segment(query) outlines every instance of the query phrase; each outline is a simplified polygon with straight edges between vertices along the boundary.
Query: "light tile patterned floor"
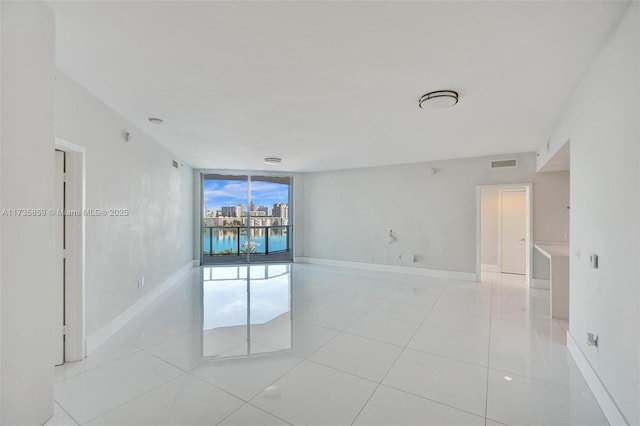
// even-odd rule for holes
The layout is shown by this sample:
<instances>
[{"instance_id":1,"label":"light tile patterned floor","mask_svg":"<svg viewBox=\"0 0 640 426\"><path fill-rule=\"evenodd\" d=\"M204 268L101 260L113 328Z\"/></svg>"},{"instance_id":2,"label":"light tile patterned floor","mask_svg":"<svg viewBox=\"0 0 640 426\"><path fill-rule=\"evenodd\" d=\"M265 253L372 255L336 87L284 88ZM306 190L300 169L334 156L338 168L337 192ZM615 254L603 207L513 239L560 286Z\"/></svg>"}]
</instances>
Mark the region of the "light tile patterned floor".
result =
<instances>
[{"instance_id":1,"label":"light tile patterned floor","mask_svg":"<svg viewBox=\"0 0 640 426\"><path fill-rule=\"evenodd\" d=\"M297 264L289 268L271 267L279 272L277 282L259 280L259 270L201 268L85 360L56 367L55 414L50 425L286 425L603 425L608 424L565 347L566 323L549 319L549 291L525 288L522 276L493 274L480 283ZM251 301L243 304L243 282L232 278L251 275ZM215 276L225 276L225 280L211 281Z\"/></svg>"}]
</instances>

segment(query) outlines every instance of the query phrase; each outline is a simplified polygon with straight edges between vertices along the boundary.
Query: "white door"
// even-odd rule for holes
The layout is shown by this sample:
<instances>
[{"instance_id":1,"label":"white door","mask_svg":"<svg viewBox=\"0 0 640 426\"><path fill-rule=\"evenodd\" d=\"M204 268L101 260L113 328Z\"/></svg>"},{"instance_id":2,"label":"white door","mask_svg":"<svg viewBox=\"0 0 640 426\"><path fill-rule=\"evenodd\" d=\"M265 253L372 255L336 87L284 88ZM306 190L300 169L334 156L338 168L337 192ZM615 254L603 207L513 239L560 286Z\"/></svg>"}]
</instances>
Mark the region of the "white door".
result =
<instances>
[{"instance_id":1,"label":"white door","mask_svg":"<svg viewBox=\"0 0 640 426\"><path fill-rule=\"evenodd\" d=\"M54 287L54 336L55 354L54 365L60 365L64 363L64 279L65 272L64 263L64 238L65 230L64 215L58 213L55 217L55 241L56 247L55 251L56 261ZM64 180L65 168L65 153L61 151L55 150L55 157L56 175L55 182L55 208L57 212L61 212L65 206L65 184Z\"/></svg>"},{"instance_id":2,"label":"white door","mask_svg":"<svg viewBox=\"0 0 640 426\"><path fill-rule=\"evenodd\" d=\"M526 272L526 191L501 191L501 271L505 273L520 274L524 275Z\"/></svg>"}]
</instances>

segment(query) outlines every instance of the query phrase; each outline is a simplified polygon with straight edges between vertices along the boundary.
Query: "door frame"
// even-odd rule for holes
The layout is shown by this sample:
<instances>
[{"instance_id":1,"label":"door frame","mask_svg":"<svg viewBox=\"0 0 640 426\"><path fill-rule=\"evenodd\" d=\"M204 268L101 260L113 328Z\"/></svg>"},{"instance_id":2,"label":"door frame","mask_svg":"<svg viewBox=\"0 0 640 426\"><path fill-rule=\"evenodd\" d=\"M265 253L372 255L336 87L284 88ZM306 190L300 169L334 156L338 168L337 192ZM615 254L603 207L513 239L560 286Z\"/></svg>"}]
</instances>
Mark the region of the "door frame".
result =
<instances>
[{"instance_id":1,"label":"door frame","mask_svg":"<svg viewBox=\"0 0 640 426\"><path fill-rule=\"evenodd\" d=\"M524 188L526 196L526 234L525 238L526 252L526 267L525 280L528 287L532 287L532 267L533 245L533 233L532 229L533 221L533 183L516 183L514 184L502 184L476 185L476 281L481 281L481 243L482 239L481 232L481 215L482 211L481 198L481 191L484 189L493 189L507 191L512 191ZM498 253L499 261L501 264L501 243L499 240L498 245ZM499 217L501 217L501 206L499 203ZM501 224L499 223L499 232L501 232Z\"/></svg>"},{"instance_id":2,"label":"door frame","mask_svg":"<svg viewBox=\"0 0 640 426\"><path fill-rule=\"evenodd\" d=\"M67 217L65 228L66 243L65 292L64 300L65 318L65 362L82 360L86 355L85 304L85 219L84 215L86 195L86 152L84 147L60 138L56 137L54 148L66 153L66 209L76 211L80 214Z\"/></svg>"}]
</instances>

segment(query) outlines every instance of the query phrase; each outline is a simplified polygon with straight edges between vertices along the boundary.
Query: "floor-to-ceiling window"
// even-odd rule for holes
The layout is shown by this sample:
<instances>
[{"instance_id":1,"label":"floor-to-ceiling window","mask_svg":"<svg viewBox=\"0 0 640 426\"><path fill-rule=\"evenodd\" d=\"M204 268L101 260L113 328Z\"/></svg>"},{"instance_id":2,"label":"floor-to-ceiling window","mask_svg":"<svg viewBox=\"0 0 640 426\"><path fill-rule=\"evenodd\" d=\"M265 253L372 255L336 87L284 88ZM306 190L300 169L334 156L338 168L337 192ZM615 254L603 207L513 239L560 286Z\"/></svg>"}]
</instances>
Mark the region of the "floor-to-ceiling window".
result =
<instances>
[{"instance_id":1,"label":"floor-to-ceiling window","mask_svg":"<svg viewBox=\"0 0 640 426\"><path fill-rule=\"evenodd\" d=\"M243 175L202 174L202 260L204 264L221 263L267 262L269 261L284 262L292 260L292 239L293 229L290 212L291 198L291 177Z\"/></svg>"}]
</instances>

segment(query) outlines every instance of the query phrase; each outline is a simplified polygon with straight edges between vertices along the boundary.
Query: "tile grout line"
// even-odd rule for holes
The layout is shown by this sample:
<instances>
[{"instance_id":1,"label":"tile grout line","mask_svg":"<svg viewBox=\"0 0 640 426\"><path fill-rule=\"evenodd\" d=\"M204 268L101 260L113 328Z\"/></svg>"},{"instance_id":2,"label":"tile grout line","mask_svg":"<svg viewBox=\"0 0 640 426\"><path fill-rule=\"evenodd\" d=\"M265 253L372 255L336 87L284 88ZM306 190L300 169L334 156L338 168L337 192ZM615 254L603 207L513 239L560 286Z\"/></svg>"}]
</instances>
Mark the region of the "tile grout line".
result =
<instances>
[{"instance_id":1,"label":"tile grout line","mask_svg":"<svg viewBox=\"0 0 640 426\"><path fill-rule=\"evenodd\" d=\"M217 426L221 424L226 420L235 414L243 408L248 405L259 410L284 422L290 425L292 424L288 422L283 419L255 406L255 405L251 404L247 401L243 400L243 404L242 404L237 408L231 412L215 424ZM204 382L207 383L209 382Z\"/></svg>"},{"instance_id":2,"label":"tile grout line","mask_svg":"<svg viewBox=\"0 0 640 426\"><path fill-rule=\"evenodd\" d=\"M274 385L275 383L300 364L305 361L313 362L309 357L339 336L343 332L339 331L334 336L324 343L318 348L306 356L304 357L299 356L291 354L287 354L300 360L293 365L272 381L255 394L250 397L245 403L255 406L249 402L256 397L261 393L267 388ZM280 419L281 418L272 413L259 407L256 407L269 414ZM324 327L320 327L333 331L338 331ZM291 424L287 420L281 419L287 423Z\"/></svg>"},{"instance_id":3,"label":"tile grout line","mask_svg":"<svg viewBox=\"0 0 640 426\"><path fill-rule=\"evenodd\" d=\"M162 362L170 366L182 371L182 374L178 374L177 376L171 377L163 381L157 385L139 394L134 396L123 402L113 407L90 418L83 422L78 421L70 414L67 412L57 399L55 402L69 414L75 422L79 425L83 425L88 423L94 420L99 417L104 415L121 406L151 391L156 389L170 381L184 374L186 372L181 369L176 367L169 363L153 355L148 353L145 350L141 349L136 352L117 359L103 365L79 374L72 377L77 377L90 371L97 369L128 357L140 354L141 352L145 352L146 354L151 355L158 359Z\"/></svg>"},{"instance_id":4,"label":"tile grout line","mask_svg":"<svg viewBox=\"0 0 640 426\"><path fill-rule=\"evenodd\" d=\"M81 423L77 421L75 417L70 414L58 401L54 399L55 404L62 410L72 419L75 424L79 426L80 424Z\"/></svg>"},{"instance_id":5,"label":"tile grout line","mask_svg":"<svg viewBox=\"0 0 640 426\"><path fill-rule=\"evenodd\" d=\"M402 349L392 364L387 370L387 371L378 383L376 387L362 407L354 418L350 425L354 424L362 413L370 401L373 396L382 385L382 383L396 364L399 359L406 350L408 345L415 336L420 328L431 314L434 307L436 306L442 295L448 289L450 284L448 284L440 293L432 306L429 310L429 312L415 330Z\"/></svg>"},{"instance_id":6,"label":"tile grout line","mask_svg":"<svg viewBox=\"0 0 640 426\"><path fill-rule=\"evenodd\" d=\"M403 354L409 350L482 367L487 370L484 421L485 426L490 421L496 421L488 418L488 403L491 372L504 372L532 380L560 387L585 391L581 388L532 377L527 374L511 373L507 371L490 367L491 357L491 340L500 340L511 341L511 339L504 339L494 338L495 333L500 331L500 327L493 327L493 319L501 319L516 322L518 320L507 317L503 318L500 314L502 305L497 306L493 303L502 300L505 293L501 283L493 278L485 283L491 286L490 294L489 319L489 345L486 355L487 365L485 366L418 349L410 348L409 346L421 328L429 324L428 321L432 316L436 307L445 301L444 297L449 289L454 288L451 283L442 288L431 308L424 306L420 306L428 311L426 316L418 323L372 312L386 300L388 296L384 298L373 308L367 312L361 313L361 317L369 314L373 316L388 319L393 319L416 325L416 328L403 346L369 337L352 333L345 331L360 319L353 321L347 328L340 330L302 321L300 323L330 331L336 334L306 355L289 353L284 350L274 348L278 352L294 357L299 360L288 368L266 387L276 383L305 361L326 367L336 371L377 384L362 407L351 423L354 424L364 411L381 386L391 389L462 412L478 417L482 416L399 388L383 383ZM380 380L376 381L311 359L311 357L333 342L341 335L357 337L371 341L389 345L401 349ZM207 360L187 370L150 352L154 348L165 343L159 343L146 349L122 339L117 339L138 351L114 359L66 378L55 384L59 384L69 380L137 354L143 352L175 368L181 372L176 376L170 378L140 394L88 420L84 424L104 415L153 391L171 381L182 377L186 374L244 403L223 418L217 424L222 423L247 405L287 423L289 422L250 402L253 398L259 397L260 391L247 400L239 397L203 379L192 374L192 371L215 359ZM79 424L58 401L56 403L75 423ZM553 324L562 331L566 332L563 326L554 320ZM169 341L178 340L182 335L172 337ZM332 299L332 301L339 300L337 296ZM350 309L346 306L338 309ZM241 358L250 358L246 355ZM471 335L476 333L467 333Z\"/></svg>"},{"instance_id":7,"label":"tile grout line","mask_svg":"<svg viewBox=\"0 0 640 426\"><path fill-rule=\"evenodd\" d=\"M491 284L490 306L489 317L489 339L487 351L487 370L485 394L485 411L484 416L485 426L487 426L488 403L489 393L489 375L490 365L491 343L491 338L493 311L493 306L495 285L492 281Z\"/></svg>"},{"instance_id":8,"label":"tile grout line","mask_svg":"<svg viewBox=\"0 0 640 426\"><path fill-rule=\"evenodd\" d=\"M121 339L118 339L119 342L131 347L137 349L137 351L118 357L108 361L103 364L97 365L86 370L79 372L54 383L54 385L60 384L66 381L99 368L106 366L115 362L136 354L145 350L135 345ZM88 354L83 360L66 362L59 366L54 368L59 368L67 364L71 364L76 362L80 363L88 358Z\"/></svg>"},{"instance_id":9,"label":"tile grout line","mask_svg":"<svg viewBox=\"0 0 640 426\"><path fill-rule=\"evenodd\" d=\"M185 374L184 371L183 373L173 377L171 377L163 381L159 384L121 403L89 419L81 424L84 425L122 406L160 387L164 385L170 381L175 379Z\"/></svg>"},{"instance_id":10,"label":"tile grout line","mask_svg":"<svg viewBox=\"0 0 640 426\"><path fill-rule=\"evenodd\" d=\"M405 393L420 399L452 409L458 411L483 419L484 417L481 415L458 407L436 400L414 393L410 391L398 388L392 385L386 384L381 384L381 386L387 387L399 392Z\"/></svg>"},{"instance_id":11,"label":"tile grout line","mask_svg":"<svg viewBox=\"0 0 640 426\"><path fill-rule=\"evenodd\" d=\"M337 332L335 336L332 337L305 357L298 356L293 354L286 354L299 359L299 361L293 365L259 391L246 400L245 400L222 389L220 389L231 395L244 401L245 403L250 405L291 425L291 423L270 412L251 403L250 401L262 393L267 388L274 385L279 380L296 367L305 361L314 362L308 358L339 336L343 332L330 328L307 323L307 325L315 326L332 331ZM342 371L329 366L325 366L341 372ZM207 383L218 388L217 386L205 381ZM342 372L349 374L353 375L352 373ZM242 406L235 410L238 411ZM204 381L204 379L198 378L199 379ZM319 365L323 364L315 363ZM189 371L188 374L192 374ZM231 415L231 414L225 418L225 419Z\"/></svg>"}]
</instances>

